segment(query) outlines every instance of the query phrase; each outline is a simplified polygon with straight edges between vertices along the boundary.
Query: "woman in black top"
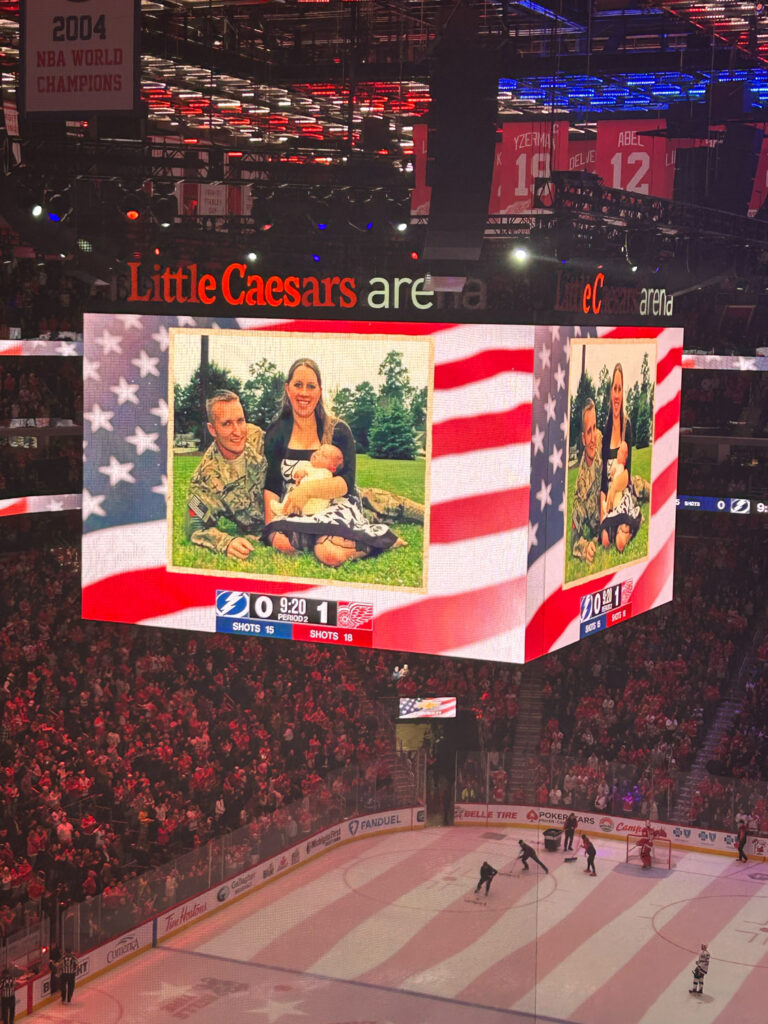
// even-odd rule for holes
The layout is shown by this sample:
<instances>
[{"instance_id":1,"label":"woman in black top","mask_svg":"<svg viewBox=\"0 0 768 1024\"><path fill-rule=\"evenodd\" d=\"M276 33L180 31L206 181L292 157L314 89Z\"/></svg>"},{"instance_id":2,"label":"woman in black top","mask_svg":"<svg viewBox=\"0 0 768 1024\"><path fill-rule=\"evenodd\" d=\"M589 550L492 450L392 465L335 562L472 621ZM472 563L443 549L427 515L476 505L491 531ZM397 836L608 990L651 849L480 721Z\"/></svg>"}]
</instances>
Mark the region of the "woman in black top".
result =
<instances>
[{"instance_id":1,"label":"woman in black top","mask_svg":"<svg viewBox=\"0 0 768 1024\"><path fill-rule=\"evenodd\" d=\"M611 408L603 431L602 450L602 474L600 504L601 532L601 542L606 549L614 542L618 552L623 552L631 539L637 533L642 521L642 514L633 489L631 474L631 464L633 440L632 424L624 409L624 380L622 365L618 362L613 370L611 389Z\"/></svg>"},{"instance_id":2,"label":"woman in black top","mask_svg":"<svg viewBox=\"0 0 768 1024\"><path fill-rule=\"evenodd\" d=\"M314 360L303 358L295 361L289 370L281 412L265 433L267 472L265 486L265 520L264 541L285 554L311 549L320 562L330 567L336 567L349 560L368 556L405 543L384 524L371 524L365 518L356 485L356 452L354 438L347 424L330 414L324 406L320 370ZM344 460L336 474L326 479L304 479L295 484L293 474L298 462L309 460L313 452L323 444L333 444L341 450ZM309 498L329 499L330 505L323 511L309 517L299 514ZM276 519L271 507L272 500L282 500L283 508L281 517Z\"/></svg>"}]
</instances>

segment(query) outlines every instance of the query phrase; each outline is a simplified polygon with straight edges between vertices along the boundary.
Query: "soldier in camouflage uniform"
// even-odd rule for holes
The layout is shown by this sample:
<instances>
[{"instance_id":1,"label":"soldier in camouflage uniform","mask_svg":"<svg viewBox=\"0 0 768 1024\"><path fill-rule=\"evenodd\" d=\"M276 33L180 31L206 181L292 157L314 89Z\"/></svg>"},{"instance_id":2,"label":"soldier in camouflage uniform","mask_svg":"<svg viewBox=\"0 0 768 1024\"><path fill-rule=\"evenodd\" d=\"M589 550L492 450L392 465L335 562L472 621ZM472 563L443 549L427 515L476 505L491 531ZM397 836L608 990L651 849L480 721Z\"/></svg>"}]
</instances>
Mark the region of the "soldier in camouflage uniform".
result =
<instances>
[{"instance_id":1,"label":"soldier in camouflage uniform","mask_svg":"<svg viewBox=\"0 0 768 1024\"><path fill-rule=\"evenodd\" d=\"M591 564L594 558L600 523L600 495L602 471L602 436L596 425L596 411L593 399L587 399L582 412L582 440L584 449L579 465L573 501L571 532L571 550L573 557Z\"/></svg>"},{"instance_id":2,"label":"soldier in camouflage uniform","mask_svg":"<svg viewBox=\"0 0 768 1024\"><path fill-rule=\"evenodd\" d=\"M259 426L246 423L243 408L237 395L230 391L218 391L206 403L209 432L214 439L191 477L188 493L187 537L195 544L221 554L244 561L254 549L264 524L264 487L266 472L266 459L264 453L264 432ZM225 517L236 525L240 534L234 537L217 526L220 517Z\"/></svg>"}]
</instances>

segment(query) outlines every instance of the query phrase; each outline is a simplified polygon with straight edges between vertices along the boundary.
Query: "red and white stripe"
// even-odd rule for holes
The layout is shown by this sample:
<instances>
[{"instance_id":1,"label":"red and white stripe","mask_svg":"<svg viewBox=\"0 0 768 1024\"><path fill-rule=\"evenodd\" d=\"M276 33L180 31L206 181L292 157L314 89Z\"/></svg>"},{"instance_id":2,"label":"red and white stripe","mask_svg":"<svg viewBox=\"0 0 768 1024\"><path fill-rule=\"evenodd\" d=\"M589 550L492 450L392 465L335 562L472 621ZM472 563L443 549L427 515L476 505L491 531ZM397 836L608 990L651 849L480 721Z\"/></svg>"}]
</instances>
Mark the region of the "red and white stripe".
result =
<instances>
[{"instance_id":1,"label":"red and white stripe","mask_svg":"<svg viewBox=\"0 0 768 1024\"><path fill-rule=\"evenodd\" d=\"M564 549L562 540L527 571L533 369L533 329L529 326L359 323L327 321L241 321L242 329L277 331L430 336L435 340L430 473L428 481L429 543L425 558L426 593L354 587L354 599L374 604L374 645L381 648L517 662L532 659L578 639L580 595L597 589L594 579L563 592ZM167 571L167 533L155 522L87 533L83 540L83 611L84 617L214 631L215 589L257 590L259 580L233 573L216 576ZM648 559L600 579L600 587L626 579L634 580L633 615L672 598L682 335L678 329L608 328L598 331L603 337L656 337L657 351L650 538ZM320 599L336 600L344 596L337 586L268 581L269 593L307 593Z\"/></svg>"},{"instance_id":2,"label":"red and white stripe","mask_svg":"<svg viewBox=\"0 0 768 1024\"><path fill-rule=\"evenodd\" d=\"M672 599L680 406L682 331L674 328L606 328L597 330L600 336L606 338L657 338L657 371L654 401L655 406L652 457L651 519L647 560L595 579L590 579L563 592L565 539L554 545L529 571L527 599L526 662L579 639L579 613L581 596L626 579L634 580L632 600L633 616Z\"/></svg>"},{"instance_id":3,"label":"red and white stripe","mask_svg":"<svg viewBox=\"0 0 768 1024\"><path fill-rule=\"evenodd\" d=\"M354 587L354 598L375 604L374 643L383 648L482 657L494 660L520 661L523 653L533 353L531 327L293 321L281 323L249 321L254 330L319 331L430 336L434 339L434 386L432 410L429 547L425 557L426 593ZM216 588L255 590L259 583L253 577L232 575L217 577L167 572L165 531L153 523L86 533L83 542L83 614L87 617L213 630ZM340 597L339 587L270 582L269 592L302 592L335 601Z\"/></svg>"},{"instance_id":4,"label":"red and white stripe","mask_svg":"<svg viewBox=\"0 0 768 1024\"><path fill-rule=\"evenodd\" d=\"M211 920L171 940L173 948L306 975L355 982L374 989L379 1000L392 991L439 998L441 1021L485 1020L484 1013L496 1008L546 1019L583 1021L587 1024L652 1024L660 1020L693 1019L686 1010L692 967L701 942L707 941L714 957L706 988L714 994L695 1016L710 1022L739 1018L757 1024L764 1016L764 973L768 960L759 936L764 916L760 885L732 873L732 861L722 857L676 852L672 871L647 873L626 869L620 844L598 841L597 878L583 874L583 858L567 864L561 854L540 853L551 874L532 864L529 872L520 874L514 837L491 843L482 829L399 834L339 848ZM489 900L482 906L468 904L485 858L502 873L493 880Z\"/></svg>"}]
</instances>

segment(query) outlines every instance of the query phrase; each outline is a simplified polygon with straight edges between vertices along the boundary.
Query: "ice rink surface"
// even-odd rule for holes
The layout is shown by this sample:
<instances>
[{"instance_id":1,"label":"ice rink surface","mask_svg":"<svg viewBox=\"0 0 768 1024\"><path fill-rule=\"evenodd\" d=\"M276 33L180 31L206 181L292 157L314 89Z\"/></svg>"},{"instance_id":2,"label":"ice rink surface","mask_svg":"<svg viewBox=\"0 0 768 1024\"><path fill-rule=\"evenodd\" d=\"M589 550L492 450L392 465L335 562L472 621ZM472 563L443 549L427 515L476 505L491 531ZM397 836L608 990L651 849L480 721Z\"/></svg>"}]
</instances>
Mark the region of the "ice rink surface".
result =
<instances>
[{"instance_id":1,"label":"ice rink surface","mask_svg":"<svg viewBox=\"0 0 768 1024\"><path fill-rule=\"evenodd\" d=\"M378 837L348 844L277 880L121 967L77 988L72 1005L48 1004L31 1021L82 1024L374 1024L494 1024L530 1021L578 1022L582 1024L766 1024L768 982L768 864L673 851L671 871L625 863L624 843L597 840L597 878L584 874L585 858L568 863L563 852L539 852L550 873L531 863L530 871L520 873L518 837L533 843L533 833L467 828L443 828ZM701 943L708 942L712 957L703 996L689 995L692 968ZM499 869L488 899L475 902L473 891L483 859Z\"/></svg>"}]
</instances>

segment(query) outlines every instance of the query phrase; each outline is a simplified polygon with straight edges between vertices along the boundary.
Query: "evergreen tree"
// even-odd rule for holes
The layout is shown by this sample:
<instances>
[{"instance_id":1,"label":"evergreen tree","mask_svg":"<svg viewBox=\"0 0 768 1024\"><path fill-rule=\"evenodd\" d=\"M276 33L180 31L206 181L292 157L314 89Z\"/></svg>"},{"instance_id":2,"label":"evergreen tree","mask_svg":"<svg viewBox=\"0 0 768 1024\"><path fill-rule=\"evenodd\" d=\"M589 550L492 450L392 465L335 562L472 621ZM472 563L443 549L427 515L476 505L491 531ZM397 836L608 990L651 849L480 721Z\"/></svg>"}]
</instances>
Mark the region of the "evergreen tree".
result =
<instances>
[{"instance_id":1,"label":"evergreen tree","mask_svg":"<svg viewBox=\"0 0 768 1024\"><path fill-rule=\"evenodd\" d=\"M411 460L415 458L416 450L415 436L411 416L400 401L393 400L384 405L378 406L370 432L370 455L374 458L381 458Z\"/></svg>"},{"instance_id":2,"label":"evergreen tree","mask_svg":"<svg viewBox=\"0 0 768 1024\"><path fill-rule=\"evenodd\" d=\"M599 374L597 393L597 397L595 398L597 427L602 431L608 419L610 412L610 400L611 380L609 368L603 364Z\"/></svg>"},{"instance_id":3,"label":"evergreen tree","mask_svg":"<svg viewBox=\"0 0 768 1024\"><path fill-rule=\"evenodd\" d=\"M402 353L393 350L388 352L379 367L378 374L384 378L384 383L380 386L379 397L382 404L394 400L398 401L404 406L408 405L413 390L407 368L403 364Z\"/></svg>"},{"instance_id":4,"label":"evergreen tree","mask_svg":"<svg viewBox=\"0 0 768 1024\"><path fill-rule=\"evenodd\" d=\"M416 431L425 431L427 423L427 386L414 391L410 404L410 412L414 429Z\"/></svg>"},{"instance_id":5,"label":"evergreen tree","mask_svg":"<svg viewBox=\"0 0 768 1024\"><path fill-rule=\"evenodd\" d=\"M179 434L193 434L201 447L207 446L210 436L207 430L204 403L201 397L200 376L199 366L194 372L188 384L184 386L174 385L174 433ZM245 410L245 404L242 393L243 390L241 380L213 362L209 362L208 369L206 399L218 390L230 390L240 395ZM246 408L246 419L250 417Z\"/></svg>"},{"instance_id":6,"label":"evergreen tree","mask_svg":"<svg viewBox=\"0 0 768 1024\"><path fill-rule=\"evenodd\" d=\"M249 366L249 379L242 388L241 397L247 421L266 429L279 413L284 395L284 376L273 363L265 358L263 358L256 363Z\"/></svg>"},{"instance_id":7,"label":"evergreen tree","mask_svg":"<svg viewBox=\"0 0 768 1024\"><path fill-rule=\"evenodd\" d=\"M354 408L354 396L352 390L346 386L338 390L333 398L332 407L335 415L349 424L353 414Z\"/></svg>"},{"instance_id":8,"label":"evergreen tree","mask_svg":"<svg viewBox=\"0 0 768 1024\"><path fill-rule=\"evenodd\" d=\"M586 371L580 378L576 394L571 404L570 419L570 431L569 444L577 446L580 454L582 450L583 444L581 437L582 433L582 411L588 398L595 400L595 391L593 381ZM598 426L601 426L598 420Z\"/></svg>"},{"instance_id":9,"label":"evergreen tree","mask_svg":"<svg viewBox=\"0 0 768 1024\"><path fill-rule=\"evenodd\" d=\"M651 442L651 413L649 404L646 395L641 393L637 405L635 423L635 446L638 448L646 448Z\"/></svg>"},{"instance_id":10,"label":"evergreen tree","mask_svg":"<svg viewBox=\"0 0 768 1024\"><path fill-rule=\"evenodd\" d=\"M357 385L352 396L352 405L350 413L345 418L354 436L358 451L367 452L370 445L369 435L373 424L377 409L377 399L375 391L370 382L364 381Z\"/></svg>"}]
</instances>

